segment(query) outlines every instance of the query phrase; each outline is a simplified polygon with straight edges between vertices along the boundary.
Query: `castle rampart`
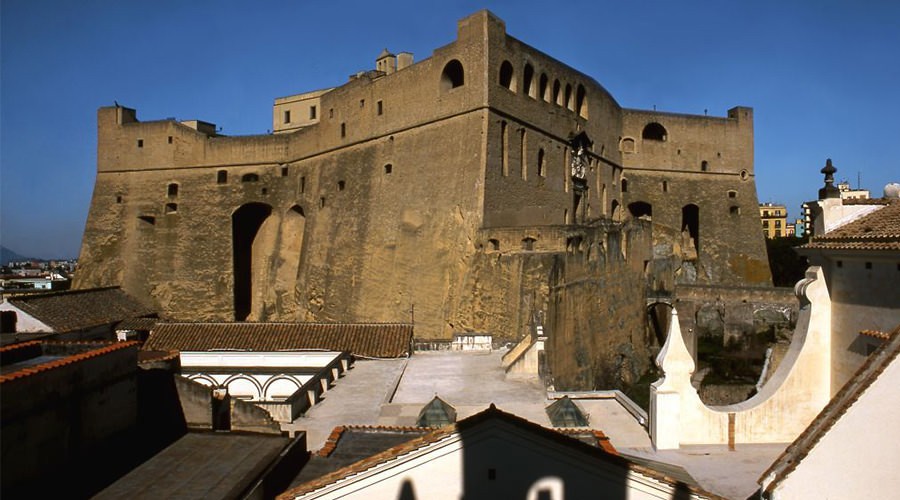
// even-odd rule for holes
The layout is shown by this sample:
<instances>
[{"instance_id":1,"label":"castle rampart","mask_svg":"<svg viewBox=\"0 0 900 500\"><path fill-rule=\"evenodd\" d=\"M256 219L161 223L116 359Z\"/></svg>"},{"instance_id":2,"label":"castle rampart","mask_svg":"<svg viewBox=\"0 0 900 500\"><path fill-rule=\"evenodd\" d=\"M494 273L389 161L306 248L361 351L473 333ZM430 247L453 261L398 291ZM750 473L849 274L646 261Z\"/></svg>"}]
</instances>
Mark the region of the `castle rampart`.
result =
<instances>
[{"instance_id":1,"label":"castle rampart","mask_svg":"<svg viewBox=\"0 0 900 500\"><path fill-rule=\"evenodd\" d=\"M273 108L273 134L231 137L219 135L215 124L169 120L137 122L136 111L117 106L98 110L98 172L75 287L118 285L174 319L223 320L409 321L412 315L422 338L449 338L455 331L491 331L504 338L522 336L535 309L548 313L551 280L582 231L618 234L618 223L648 215L628 208L635 201L652 205L650 230L641 233L647 249L632 253L624 242L620 264L590 264L604 287L624 268L640 281L646 262L671 274L666 282L737 282L769 279L758 221L752 173L752 114L748 108L735 108L727 119L625 110L594 80L507 35L503 22L484 10L460 21L457 39L419 62L382 53L375 70L360 72L338 87L277 99ZM639 136L649 120L667 127L663 145L637 142L633 152L622 149L622 138ZM593 300L575 288L559 295L560 300ZM593 248L595 258L611 251L607 243ZM568 310L600 315L600 307ZM708 171L699 167L696 160L709 157ZM686 224L684 208L697 207Z\"/></svg>"}]
</instances>

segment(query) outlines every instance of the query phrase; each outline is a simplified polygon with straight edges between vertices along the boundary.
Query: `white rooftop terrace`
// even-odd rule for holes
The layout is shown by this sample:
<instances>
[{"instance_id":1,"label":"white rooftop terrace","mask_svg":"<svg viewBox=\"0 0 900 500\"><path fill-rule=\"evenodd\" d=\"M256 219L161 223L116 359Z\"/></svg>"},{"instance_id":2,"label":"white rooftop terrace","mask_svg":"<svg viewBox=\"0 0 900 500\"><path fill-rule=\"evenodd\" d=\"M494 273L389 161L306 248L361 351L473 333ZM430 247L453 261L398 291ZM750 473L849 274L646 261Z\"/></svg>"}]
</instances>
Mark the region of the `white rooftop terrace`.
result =
<instances>
[{"instance_id":1,"label":"white rooftop terrace","mask_svg":"<svg viewBox=\"0 0 900 500\"><path fill-rule=\"evenodd\" d=\"M502 410L519 416L546 427L552 427L545 410L552 402L537 376L507 376L500 364L506 349L491 352L469 351L433 351L417 352L408 359L374 360L358 359L351 370L323 395L322 401L290 424L282 425L285 430L306 430L309 450L317 450L322 447L333 428L340 425L414 426L420 410L436 395L457 409L457 419L462 419L484 410L492 403ZM589 416L590 427L604 432L620 454L682 467L706 490L730 498L745 498L757 490L757 478L781 453L789 443L738 445L733 452L725 446L693 446L667 451L654 451L647 431L633 414L607 392L599 392L594 399L587 393L575 393L575 401Z\"/></svg>"}]
</instances>

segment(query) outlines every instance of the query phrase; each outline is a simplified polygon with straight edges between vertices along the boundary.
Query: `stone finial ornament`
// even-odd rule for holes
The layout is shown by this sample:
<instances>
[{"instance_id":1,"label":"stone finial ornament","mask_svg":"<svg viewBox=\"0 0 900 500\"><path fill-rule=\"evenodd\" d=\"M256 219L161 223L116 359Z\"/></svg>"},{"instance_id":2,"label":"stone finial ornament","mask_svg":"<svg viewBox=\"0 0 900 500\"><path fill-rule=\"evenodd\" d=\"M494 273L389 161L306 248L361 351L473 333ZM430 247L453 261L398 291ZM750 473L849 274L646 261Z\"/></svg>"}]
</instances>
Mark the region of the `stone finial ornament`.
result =
<instances>
[{"instance_id":1,"label":"stone finial ornament","mask_svg":"<svg viewBox=\"0 0 900 500\"><path fill-rule=\"evenodd\" d=\"M832 161L829 157L826 161L826 165L821 169L821 173L825 174L824 183L825 181L825 186L819 190L818 195L819 199L836 198L840 197L840 192L838 188L834 186L834 173L838 170L832 165Z\"/></svg>"}]
</instances>

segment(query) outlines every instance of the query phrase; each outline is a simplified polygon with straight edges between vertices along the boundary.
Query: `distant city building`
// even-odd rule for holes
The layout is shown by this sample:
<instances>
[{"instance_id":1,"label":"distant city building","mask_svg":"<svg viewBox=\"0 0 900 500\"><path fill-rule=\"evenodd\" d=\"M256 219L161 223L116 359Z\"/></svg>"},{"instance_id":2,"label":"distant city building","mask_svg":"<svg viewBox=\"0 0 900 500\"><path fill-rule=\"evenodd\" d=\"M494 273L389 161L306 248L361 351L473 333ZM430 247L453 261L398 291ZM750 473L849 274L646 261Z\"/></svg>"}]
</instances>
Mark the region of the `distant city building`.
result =
<instances>
[{"instance_id":1,"label":"distant city building","mask_svg":"<svg viewBox=\"0 0 900 500\"><path fill-rule=\"evenodd\" d=\"M760 217L762 222L763 232L766 238L771 238L787 236L787 224L786 226L787 208L783 205L778 205L770 203L759 204Z\"/></svg>"},{"instance_id":2,"label":"distant city building","mask_svg":"<svg viewBox=\"0 0 900 500\"><path fill-rule=\"evenodd\" d=\"M802 238L807 233L806 228L807 226L803 218L797 218L792 225L794 229L794 236L798 238Z\"/></svg>"},{"instance_id":3,"label":"distant city building","mask_svg":"<svg viewBox=\"0 0 900 500\"><path fill-rule=\"evenodd\" d=\"M856 189L852 189L848 181L843 181L837 185L840 193L840 199L870 199L870 194L869 190L858 187Z\"/></svg>"}]
</instances>

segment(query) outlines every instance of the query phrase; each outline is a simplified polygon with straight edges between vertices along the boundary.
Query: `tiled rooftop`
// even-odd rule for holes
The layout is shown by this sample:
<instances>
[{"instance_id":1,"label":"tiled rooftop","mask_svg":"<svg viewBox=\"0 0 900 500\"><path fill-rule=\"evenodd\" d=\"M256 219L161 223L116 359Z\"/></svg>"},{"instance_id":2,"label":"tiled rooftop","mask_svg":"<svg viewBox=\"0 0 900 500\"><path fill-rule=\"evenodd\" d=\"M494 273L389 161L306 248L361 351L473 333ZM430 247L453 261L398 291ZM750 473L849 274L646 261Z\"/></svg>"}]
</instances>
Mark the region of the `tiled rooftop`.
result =
<instances>
[{"instance_id":1,"label":"tiled rooftop","mask_svg":"<svg viewBox=\"0 0 900 500\"><path fill-rule=\"evenodd\" d=\"M380 324L372 323L362 324L340 323L217 323L173 323L157 323L144 347L151 350L205 351L218 350L277 351L311 349L320 349L336 351L347 351L358 357L395 358L408 355L413 335L413 324Z\"/></svg>"},{"instance_id":2,"label":"tiled rooftop","mask_svg":"<svg viewBox=\"0 0 900 500\"><path fill-rule=\"evenodd\" d=\"M0 353L6 359L13 361L8 364L4 363L0 377L0 384L6 383L93 358L115 351L138 346L136 342L119 342L115 343L101 342L54 342L46 343L39 341L31 341L0 348ZM47 345L62 347L69 346L73 348L71 354L58 352L61 349L55 349L48 353ZM16 350L29 353L16 360L14 355Z\"/></svg>"},{"instance_id":3,"label":"tiled rooftop","mask_svg":"<svg viewBox=\"0 0 900 500\"><path fill-rule=\"evenodd\" d=\"M28 314L51 327L57 334L88 329L118 322L130 318L150 315L154 312L144 306L117 287L91 289L34 294L8 297L8 302Z\"/></svg>"},{"instance_id":4,"label":"tiled rooftop","mask_svg":"<svg viewBox=\"0 0 900 500\"><path fill-rule=\"evenodd\" d=\"M869 204L883 204L883 207L820 236L813 237L811 241L799 248L806 249L861 250L900 250L900 200L874 200L881 202Z\"/></svg>"}]
</instances>

